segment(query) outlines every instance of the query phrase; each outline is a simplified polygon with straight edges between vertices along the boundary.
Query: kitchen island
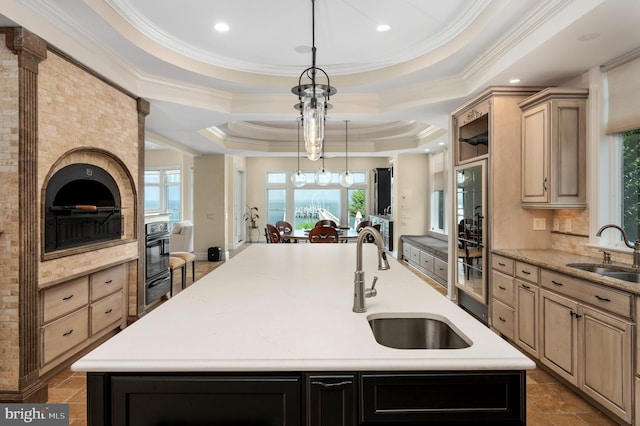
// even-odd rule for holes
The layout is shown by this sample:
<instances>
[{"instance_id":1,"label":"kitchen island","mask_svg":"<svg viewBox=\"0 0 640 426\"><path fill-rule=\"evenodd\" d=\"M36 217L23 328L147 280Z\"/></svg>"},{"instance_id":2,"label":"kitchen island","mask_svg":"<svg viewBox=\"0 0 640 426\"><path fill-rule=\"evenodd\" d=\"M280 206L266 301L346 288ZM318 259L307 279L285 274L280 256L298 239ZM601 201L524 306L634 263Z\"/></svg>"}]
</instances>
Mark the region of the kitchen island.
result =
<instances>
[{"instance_id":1,"label":"kitchen island","mask_svg":"<svg viewBox=\"0 0 640 426\"><path fill-rule=\"evenodd\" d=\"M363 244L363 265L368 287L376 274L378 296L366 299L367 313L352 313L356 246L352 244L256 244L247 249L76 362L72 370L87 372L88 416L90 425L209 424L213 425L422 424L433 421L485 424L525 424L525 370L536 367L533 362L391 258L391 270L378 271L375 244ZM371 317L423 317L442 320L469 345L461 349L395 349L377 343L368 321Z\"/></svg>"}]
</instances>

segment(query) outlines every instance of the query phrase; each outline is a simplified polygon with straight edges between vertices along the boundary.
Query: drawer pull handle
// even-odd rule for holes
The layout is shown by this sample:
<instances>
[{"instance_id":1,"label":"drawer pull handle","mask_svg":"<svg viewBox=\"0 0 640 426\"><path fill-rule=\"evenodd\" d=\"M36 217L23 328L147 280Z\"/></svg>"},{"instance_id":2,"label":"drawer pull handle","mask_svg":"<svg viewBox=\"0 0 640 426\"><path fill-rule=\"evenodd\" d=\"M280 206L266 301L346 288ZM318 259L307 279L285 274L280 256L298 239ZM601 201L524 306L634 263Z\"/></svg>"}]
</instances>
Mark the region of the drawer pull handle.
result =
<instances>
[{"instance_id":1,"label":"drawer pull handle","mask_svg":"<svg viewBox=\"0 0 640 426\"><path fill-rule=\"evenodd\" d=\"M111 279L106 281L105 280L105 284L109 284L113 282L113 280Z\"/></svg>"},{"instance_id":2,"label":"drawer pull handle","mask_svg":"<svg viewBox=\"0 0 640 426\"><path fill-rule=\"evenodd\" d=\"M67 301L73 298L74 296L74 294L70 294L72 295L69 295L65 297L64 296L62 300Z\"/></svg>"},{"instance_id":3,"label":"drawer pull handle","mask_svg":"<svg viewBox=\"0 0 640 426\"><path fill-rule=\"evenodd\" d=\"M570 315L575 318L578 319L582 317L583 316L572 311L570 311Z\"/></svg>"},{"instance_id":4,"label":"drawer pull handle","mask_svg":"<svg viewBox=\"0 0 640 426\"><path fill-rule=\"evenodd\" d=\"M611 299L598 296L599 295L595 295L595 296L599 301L606 302L611 302Z\"/></svg>"},{"instance_id":5,"label":"drawer pull handle","mask_svg":"<svg viewBox=\"0 0 640 426\"><path fill-rule=\"evenodd\" d=\"M106 311L105 310L105 314L109 314L114 310L112 308Z\"/></svg>"},{"instance_id":6,"label":"drawer pull handle","mask_svg":"<svg viewBox=\"0 0 640 426\"><path fill-rule=\"evenodd\" d=\"M502 262L498 262L498 265L504 267L506 266L506 264Z\"/></svg>"},{"instance_id":7,"label":"drawer pull handle","mask_svg":"<svg viewBox=\"0 0 640 426\"><path fill-rule=\"evenodd\" d=\"M531 275L531 272L525 270L521 270L522 273L526 275Z\"/></svg>"},{"instance_id":8,"label":"drawer pull handle","mask_svg":"<svg viewBox=\"0 0 640 426\"><path fill-rule=\"evenodd\" d=\"M557 286L563 286L563 283L553 280L551 280L552 283Z\"/></svg>"},{"instance_id":9,"label":"drawer pull handle","mask_svg":"<svg viewBox=\"0 0 640 426\"><path fill-rule=\"evenodd\" d=\"M498 286L500 290L506 291L506 288L500 285Z\"/></svg>"},{"instance_id":10,"label":"drawer pull handle","mask_svg":"<svg viewBox=\"0 0 640 426\"><path fill-rule=\"evenodd\" d=\"M502 317L500 316L498 317L500 321L505 322L507 321Z\"/></svg>"},{"instance_id":11,"label":"drawer pull handle","mask_svg":"<svg viewBox=\"0 0 640 426\"><path fill-rule=\"evenodd\" d=\"M63 336L68 336L72 334L74 330L75 329L72 329L68 331L64 333L63 332Z\"/></svg>"},{"instance_id":12,"label":"drawer pull handle","mask_svg":"<svg viewBox=\"0 0 640 426\"><path fill-rule=\"evenodd\" d=\"M319 386L326 389L337 389L353 383L350 381L345 381L333 383L326 383L319 381L312 381L311 384L314 385Z\"/></svg>"},{"instance_id":13,"label":"drawer pull handle","mask_svg":"<svg viewBox=\"0 0 640 426\"><path fill-rule=\"evenodd\" d=\"M525 284L521 284L521 288L523 288L529 290L532 288L530 286Z\"/></svg>"}]
</instances>

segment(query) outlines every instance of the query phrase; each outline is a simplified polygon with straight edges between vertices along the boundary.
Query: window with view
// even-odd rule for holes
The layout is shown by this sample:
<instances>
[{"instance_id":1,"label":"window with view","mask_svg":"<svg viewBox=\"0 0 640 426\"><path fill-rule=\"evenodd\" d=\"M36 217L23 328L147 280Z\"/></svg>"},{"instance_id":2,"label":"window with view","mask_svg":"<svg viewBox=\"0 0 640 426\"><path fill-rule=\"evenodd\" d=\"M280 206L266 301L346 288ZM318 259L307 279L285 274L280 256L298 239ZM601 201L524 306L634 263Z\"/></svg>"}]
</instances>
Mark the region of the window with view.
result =
<instances>
[{"instance_id":1,"label":"window with view","mask_svg":"<svg viewBox=\"0 0 640 426\"><path fill-rule=\"evenodd\" d=\"M625 230L630 241L634 241L640 237L640 204L639 206L640 195L640 129L634 130L622 133L622 193L622 226Z\"/></svg>"},{"instance_id":2,"label":"window with view","mask_svg":"<svg viewBox=\"0 0 640 426\"><path fill-rule=\"evenodd\" d=\"M280 220L285 220L291 223L294 228L299 229L312 228L319 219L328 218L339 224L355 227L357 220L364 220L367 214L366 206L367 172L353 172L355 182L351 188L343 188L339 183L339 172L332 173L332 183L325 187L314 184L314 172L304 172L308 183L302 188L295 188L291 185L288 172L267 172L267 223L274 224Z\"/></svg>"},{"instance_id":3,"label":"window with view","mask_svg":"<svg viewBox=\"0 0 640 426\"><path fill-rule=\"evenodd\" d=\"M155 169L153 170L145 170L144 176L145 184L144 198L145 212L150 213L167 213L170 215L169 224L171 226L176 222L181 221L181 174L179 169Z\"/></svg>"}]
</instances>

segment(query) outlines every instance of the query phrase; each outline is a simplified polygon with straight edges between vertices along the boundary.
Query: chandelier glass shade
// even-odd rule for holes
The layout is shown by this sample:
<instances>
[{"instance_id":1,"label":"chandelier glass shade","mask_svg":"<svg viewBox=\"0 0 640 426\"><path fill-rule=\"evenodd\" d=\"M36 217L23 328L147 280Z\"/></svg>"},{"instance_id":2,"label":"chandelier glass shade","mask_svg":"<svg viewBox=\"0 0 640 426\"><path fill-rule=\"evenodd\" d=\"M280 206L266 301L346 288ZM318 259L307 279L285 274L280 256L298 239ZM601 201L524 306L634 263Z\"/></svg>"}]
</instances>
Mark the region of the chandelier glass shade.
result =
<instances>
[{"instance_id":1,"label":"chandelier glass shade","mask_svg":"<svg viewBox=\"0 0 640 426\"><path fill-rule=\"evenodd\" d=\"M292 88L292 92L298 96L299 103L294 107L300 111L302 119L302 125L304 130L305 148L307 156L310 160L315 161L320 158L323 144L326 112L331 106L328 102L331 95L337 92L335 88L331 86L329 77L325 71L320 68L316 67L315 24L315 0L311 0L312 6L312 65L301 73L298 84ZM327 84L318 83L316 80L318 73L322 75ZM303 79L309 80L309 83L303 83Z\"/></svg>"},{"instance_id":2,"label":"chandelier glass shade","mask_svg":"<svg viewBox=\"0 0 640 426\"><path fill-rule=\"evenodd\" d=\"M330 184L332 180L332 173L325 168L324 159L324 146L322 152L322 166L316 171L315 176L315 183L321 186L326 186Z\"/></svg>"},{"instance_id":3,"label":"chandelier glass shade","mask_svg":"<svg viewBox=\"0 0 640 426\"><path fill-rule=\"evenodd\" d=\"M291 181L294 187L298 188L303 187L306 183L306 175L300 169L300 121L297 122L298 135L297 142L298 140L297 151L297 169L291 176Z\"/></svg>"},{"instance_id":4,"label":"chandelier glass shade","mask_svg":"<svg viewBox=\"0 0 640 426\"><path fill-rule=\"evenodd\" d=\"M354 181L354 176L348 169L348 120L345 120L345 168L344 172L340 176L340 182L341 186L345 187L349 187L353 185Z\"/></svg>"}]
</instances>

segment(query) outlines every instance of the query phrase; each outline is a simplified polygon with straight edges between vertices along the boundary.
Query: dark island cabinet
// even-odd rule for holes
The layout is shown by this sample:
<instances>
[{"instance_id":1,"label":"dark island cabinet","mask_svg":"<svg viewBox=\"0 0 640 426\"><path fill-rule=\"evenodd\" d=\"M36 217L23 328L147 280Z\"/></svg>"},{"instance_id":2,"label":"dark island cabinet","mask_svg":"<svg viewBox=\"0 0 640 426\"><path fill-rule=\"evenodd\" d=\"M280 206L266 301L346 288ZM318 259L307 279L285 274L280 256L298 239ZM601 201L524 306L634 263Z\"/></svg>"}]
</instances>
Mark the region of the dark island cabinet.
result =
<instances>
[{"instance_id":1,"label":"dark island cabinet","mask_svg":"<svg viewBox=\"0 0 640 426\"><path fill-rule=\"evenodd\" d=\"M87 373L87 397L88 425L93 426L208 425L213 426L241 425L246 426L314 426L469 425L525 425L525 371L462 371L402 372L388 371L384 372L353 372L213 373Z\"/></svg>"},{"instance_id":2,"label":"dark island cabinet","mask_svg":"<svg viewBox=\"0 0 640 426\"><path fill-rule=\"evenodd\" d=\"M352 374L306 374L306 394L307 426L357 426L357 385L356 376Z\"/></svg>"}]
</instances>

